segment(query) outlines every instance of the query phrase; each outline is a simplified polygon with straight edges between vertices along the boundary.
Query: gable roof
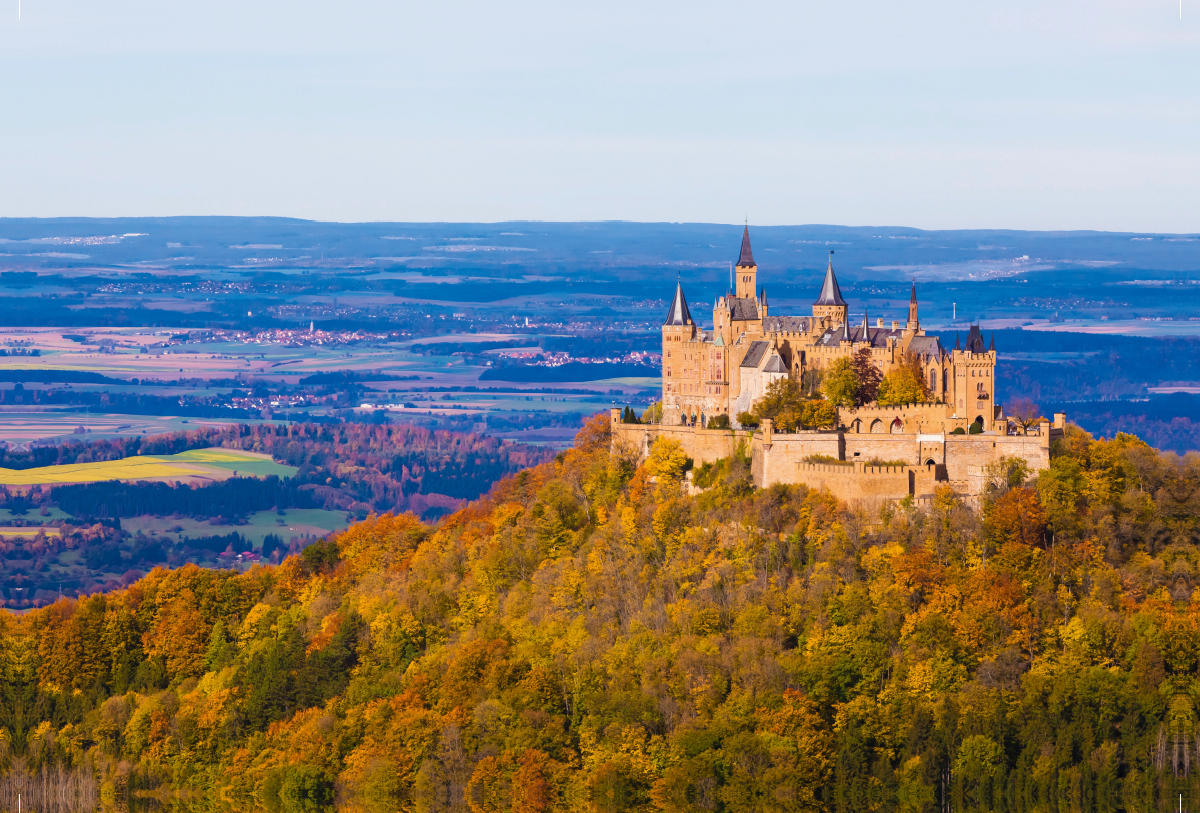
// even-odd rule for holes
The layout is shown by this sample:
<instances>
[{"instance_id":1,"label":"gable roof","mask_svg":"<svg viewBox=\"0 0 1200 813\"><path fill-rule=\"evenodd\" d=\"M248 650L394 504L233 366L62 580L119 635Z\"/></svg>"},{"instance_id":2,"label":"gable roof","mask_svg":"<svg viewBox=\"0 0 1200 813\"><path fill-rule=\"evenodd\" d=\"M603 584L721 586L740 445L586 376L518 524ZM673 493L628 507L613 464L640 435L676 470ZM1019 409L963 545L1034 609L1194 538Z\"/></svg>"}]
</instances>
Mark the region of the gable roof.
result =
<instances>
[{"instance_id":1,"label":"gable roof","mask_svg":"<svg viewBox=\"0 0 1200 813\"><path fill-rule=\"evenodd\" d=\"M748 231L748 224L744 230L737 267L747 267L756 265L753 256Z\"/></svg>"},{"instance_id":2,"label":"gable roof","mask_svg":"<svg viewBox=\"0 0 1200 813\"><path fill-rule=\"evenodd\" d=\"M766 341L752 341L750 346L740 365L741 368L757 368L769 347L770 343Z\"/></svg>"},{"instance_id":3,"label":"gable roof","mask_svg":"<svg viewBox=\"0 0 1200 813\"><path fill-rule=\"evenodd\" d=\"M823 284L818 299L813 305L827 305L846 306L847 304L842 297L834 272L832 264L832 258L830 258Z\"/></svg>"},{"instance_id":4,"label":"gable roof","mask_svg":"<svg viewBox=\"0 0 1200 813\"><path fill-rule=\"evenodd\" d=\"M768 373L781 373L785 374L788 372L782 361L781 357L777 354L773 354L761 371Z\"/></svg>"},{"instance_id":5,"label":"gable roof","mask_svg":"<svg viewBox=\"0 0 1200 813\"><path fill-rule=\"evenodd\" d=\"M663 325L687 325L693 323L682 289L681 282L677 282L677 289L666 318Z\"/></svg>"}]
</instances>

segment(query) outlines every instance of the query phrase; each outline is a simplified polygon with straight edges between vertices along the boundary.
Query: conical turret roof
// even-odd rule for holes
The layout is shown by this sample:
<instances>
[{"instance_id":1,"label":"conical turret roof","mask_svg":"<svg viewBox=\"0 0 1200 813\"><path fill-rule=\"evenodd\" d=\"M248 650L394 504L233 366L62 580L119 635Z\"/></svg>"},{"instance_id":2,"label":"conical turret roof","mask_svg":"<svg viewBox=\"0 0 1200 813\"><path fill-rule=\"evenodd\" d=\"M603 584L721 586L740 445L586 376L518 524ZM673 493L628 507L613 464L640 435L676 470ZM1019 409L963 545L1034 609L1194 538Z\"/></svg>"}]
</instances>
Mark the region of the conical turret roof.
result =
<instances>
[{"instance_id":1,"label":"conical turret roof","mask_svg":"<svg viewBox=\"0 0 1200 813\"><path fill-rule=\"evenodd\" d=\"M910 304L917 304L918 301L915 290L915 279L913 279L911 292L910 299Z\"/></svg>"},{"instance_id":2,"label":"conical turret roof","mask_svg":"<svg viewBox=\"0 0 1200 813\"><path fill-rule=\"evenodd\" d=\"M688 325L693 323L687 303L682 290L681 282L677 282L677 288L667 316L664 325Z\"/></svg>"},{"instance_id":3,"label":"conical turret roof","mask_svg":"<svg viewBox=\"0 0 1200 813\"><path fill-rule=\"evenodd\" d=\"M825 305L846 306L846 302L842 297L836 278L832 264L832 258L830 258L823 284L820 293L818 300L813 304L818 305Z\"/></svg>"},{"instance_id":4,"label":"conical turret roof","mask_svg":"<svg viewBox=\"0 0 1200 813\"><path fill-rule=\"evenodd\" d=\"M747 267L756 265L753 256L748 231L748 224L744 230L739 259L737 265L739 267Z\"/></svg>"}]
</instances>

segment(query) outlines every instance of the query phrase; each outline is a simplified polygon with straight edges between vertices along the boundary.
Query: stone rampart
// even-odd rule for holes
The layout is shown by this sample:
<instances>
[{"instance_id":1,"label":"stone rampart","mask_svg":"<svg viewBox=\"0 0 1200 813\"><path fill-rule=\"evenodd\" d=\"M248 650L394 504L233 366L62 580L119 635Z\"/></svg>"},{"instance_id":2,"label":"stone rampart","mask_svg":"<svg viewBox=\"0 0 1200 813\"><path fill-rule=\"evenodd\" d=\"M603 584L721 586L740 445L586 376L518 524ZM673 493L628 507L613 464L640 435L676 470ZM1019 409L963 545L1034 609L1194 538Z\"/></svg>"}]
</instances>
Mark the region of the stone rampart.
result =
<instances>
[{"instance_id":1,"label":"stone rampart","mask_svg":"<svg viewBox=\"0 0 1200 813\"><path fill-rule=\"evenodd\" d=\"M636 452L644 459L656 437L664 436L679 441L685 454L698 465L733 456L740 442L746 442L748 447L751 432L719 429L704 429L689 426L650 424L625 424L621 422L621 409L610 409L610 421L614 448L622 446Z\"/></svg>"},{"instance_id":2,"label":"stone rampart","mask_svg":"<svg viewBox=\"0 0 1200 813\"><path fill-rule=\"evenodd\" d=\"M969 466L985 467L1005 458L1023 458L1031 470L1038 471L1049 468L1051 434L1048 430L1039 434L1015 435L946 435L944 440L946 473L950 480L967 480Z\"/></svg>"},{"instance_id":3,"label":"stone rampart","mask_svg":"<svg viewBox=\"0 0 1200 813\"><path fill-rule=\"evenodd\" d=\"M812 488L829 490L833 495L846 502L852 503L865 501L898 500L910 495L923 496L932 493L935 482L936 466L872 466L861 463L839 464L801 463L795 467L793 482L802 483Z\"/></svg>"}]
</instances>

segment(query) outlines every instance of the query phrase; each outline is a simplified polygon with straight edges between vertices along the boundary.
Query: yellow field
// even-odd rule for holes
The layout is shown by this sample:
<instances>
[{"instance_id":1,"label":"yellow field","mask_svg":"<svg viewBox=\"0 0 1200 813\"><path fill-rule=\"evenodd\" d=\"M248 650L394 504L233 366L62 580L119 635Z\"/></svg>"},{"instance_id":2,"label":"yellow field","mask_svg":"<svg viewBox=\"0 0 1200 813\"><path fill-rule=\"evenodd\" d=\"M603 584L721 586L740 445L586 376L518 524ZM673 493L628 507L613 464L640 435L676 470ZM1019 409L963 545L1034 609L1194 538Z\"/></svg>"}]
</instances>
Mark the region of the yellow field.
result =
<instances>
[{"instance_id":1,"label":"yellow field","mask_svg":"<svg viewBox=\"0 0 1200 813\"><path fill-rule=\"evenodd\" d=\"M50 527L32 526L22 527L0 526L0 538L35 537L40 531L44 531L47 537L57 537L61 536L61 529Z\"/></svg>"},{"instance_id":2,"label":"yellow field","mask_svg":"<svg viewBox=\"0 0 1200 813\"><path fill-rule=\"evenodd\" d=\"M23 470L0 469L0 485L48 485L93 482L113 480L145 480L194 476L224 478L235 465L241 465L249 474L264 466L278 466L265 457L226 449L200 449L169 456L138 456L112 461L50 466Z\"/></svg>"}]
</instances>

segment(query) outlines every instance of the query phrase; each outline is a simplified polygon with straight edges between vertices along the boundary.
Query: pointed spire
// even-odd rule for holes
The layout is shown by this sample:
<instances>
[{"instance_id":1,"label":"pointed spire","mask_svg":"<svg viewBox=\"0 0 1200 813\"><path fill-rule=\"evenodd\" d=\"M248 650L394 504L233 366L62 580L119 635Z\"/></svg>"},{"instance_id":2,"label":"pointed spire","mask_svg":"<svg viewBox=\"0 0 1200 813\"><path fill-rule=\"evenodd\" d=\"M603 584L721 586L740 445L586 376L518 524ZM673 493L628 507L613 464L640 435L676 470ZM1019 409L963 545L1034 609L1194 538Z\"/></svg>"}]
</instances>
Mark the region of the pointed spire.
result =
<instances>
[{"instance_id":1,"label":"pointed spire","mask_svg":"<svg viewBox=\"0 0 1200 813\"><path fill-rule=\"evenodd\" d=\"M961 351L961 347L959 333L956 332L956 341L954 349L956 351Z\"/></svg>"},{"instance_id":2,"label":"pointed spire","mask_svg":"<svg viewBox=\"0 0 1200 813\"><path fill-rule=\"evenodd\" d=\"M864 316L860 340L864 342L870 342L868 313L864 308Z\"/></svg>"},{"instance_id":3,"label":"pointed spire","mask_svg":"<svg viewBox=\"0 0 1200 813\"><path fill-rule=\"evenodd\" d=\"M910 298L910 304L917 304L917 300L915 288L915 277L912 281L912 286Z\"/></svg>"},{"instance_id":4,"label":"pointed spire","mask_svg":"<svg viewBox=\"0 0 1200 813\"><path fill-rule=\"evenodd\" d=\"M818 300L813 304L818 305L827 305L846 306L846 302L842 297L836 278L832 264L832 256L833 252L831 250L829 262L824 280Z\"/></svg>"},{"instance_id":5,"label":"pointed spire","mask_svg":"<svg viewBox=\"0 0 1200 813\"><path fill-rule=\"evenodd\" d=\"M756 265L753 256L748 231L748 223L745 227L742 241L739 260L737 264L738 267L747 267Z\"/></svg>"},{"instance_id":6,"label":"pointed spire","mask_svg":"<svg viewBox=\"0 0 1200 813\"><path fill-rule=\"evenodd\" d=\"M761 304L764 308L768 306L768 302L767 297L764 291L761 295Z\"/></svg>"},{"instance_id":7,"label":"pointed spire","mask_svg":"<svg viewBox=\"0 0 1200 813\"><path fill-rule=\"evenodd\" d=\"M667 316L664 325L687 325L692 324L692 318L682 290L681 282L677 282L677 288Z\"/></svg>"},{"instance_id":8,"label":"pointed spire","mask_svg":"<svg viewBox=\"0 0 1200 813\"><path fill-rule=\"evenodd\" d=\"M994 336L994 332L990 335L989 348L989 352L995 352Z\"/></svg>"}]
</instances>

